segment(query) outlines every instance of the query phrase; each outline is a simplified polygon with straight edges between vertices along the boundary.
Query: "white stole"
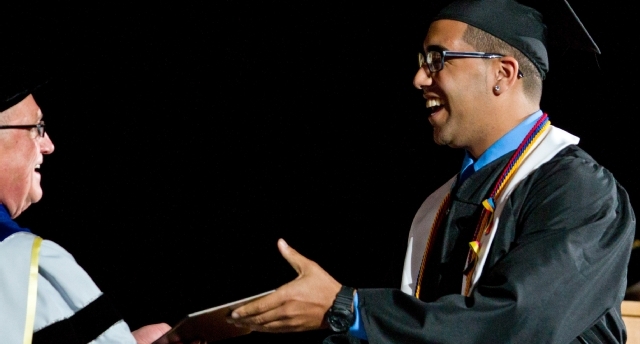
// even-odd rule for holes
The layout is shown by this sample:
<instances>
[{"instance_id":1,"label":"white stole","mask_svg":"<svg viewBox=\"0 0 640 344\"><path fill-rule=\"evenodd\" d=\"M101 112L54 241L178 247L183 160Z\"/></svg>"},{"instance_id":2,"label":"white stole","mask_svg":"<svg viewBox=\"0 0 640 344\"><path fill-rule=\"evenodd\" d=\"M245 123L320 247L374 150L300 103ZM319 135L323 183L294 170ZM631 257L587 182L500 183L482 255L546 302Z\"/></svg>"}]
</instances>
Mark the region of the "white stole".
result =
<instances>
[{"instance_id":1,"label":"white stole","mask_svg":"<svg viewBox=\"0 0 640 344\"><path fill-rule=\"evenodd\" d=\"M498 226L500 216L506 201L516 187L532 172L555 156L558 152L570 145L578 144L579 138L561 129L551 126L540 139L533 143L529 150L529 154L525 156L519 167L494 201L495 205L494 217L489 234L481 235L477 264L471 277L471 285L469 295L480 277ZM456 180L456 176L454 176L425 200L415 216L410 230L401 284L401 289L405 294L415 295L416 284L427 240L431 232L431 228L437 212L440 205ZM464 294L467 282L467 276L463 274L463 280L460 293Z\"/></svg>"}]
</instances>

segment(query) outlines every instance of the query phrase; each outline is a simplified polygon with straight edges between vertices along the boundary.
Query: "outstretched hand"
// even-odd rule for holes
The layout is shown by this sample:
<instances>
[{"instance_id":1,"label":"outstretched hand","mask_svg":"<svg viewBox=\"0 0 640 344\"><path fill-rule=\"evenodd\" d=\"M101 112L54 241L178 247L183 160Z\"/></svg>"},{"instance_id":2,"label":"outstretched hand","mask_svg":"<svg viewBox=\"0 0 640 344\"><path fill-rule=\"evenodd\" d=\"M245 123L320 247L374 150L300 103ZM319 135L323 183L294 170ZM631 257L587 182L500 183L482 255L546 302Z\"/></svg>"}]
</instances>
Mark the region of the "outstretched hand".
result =
<instances>
[{"instance_id":1,"label":"outstretched hand","mask_svg":"<svg viewBox=\"0 0 640 344\"><path fill-rule=\"evenodd\" d=\"M147 325L140 328L132 332L132 334L138 344L150 344L159 338L165 333L171 329L169 325L165 323L159 323L157 324Z\"/></svg>"},{"instance_id":2,"label":"outstretched hand","mask_svg":"<svg viewBox=\"0 0 640 344\"><path fill-rule=\"evenodd\" d=\"M278 246L281 254L298 273L298 277L292 281L280 287L274 292L264 297L240 307L233 311L228 321L234 323L238 326L247 326L256 331L267 332L296 332L322 328L328 326L324 320L325 314L332 305L338 292L342 288L340 284L316 263L308 259L289 246L283 239L279 239Z\"/></svg>"}]
</instances>

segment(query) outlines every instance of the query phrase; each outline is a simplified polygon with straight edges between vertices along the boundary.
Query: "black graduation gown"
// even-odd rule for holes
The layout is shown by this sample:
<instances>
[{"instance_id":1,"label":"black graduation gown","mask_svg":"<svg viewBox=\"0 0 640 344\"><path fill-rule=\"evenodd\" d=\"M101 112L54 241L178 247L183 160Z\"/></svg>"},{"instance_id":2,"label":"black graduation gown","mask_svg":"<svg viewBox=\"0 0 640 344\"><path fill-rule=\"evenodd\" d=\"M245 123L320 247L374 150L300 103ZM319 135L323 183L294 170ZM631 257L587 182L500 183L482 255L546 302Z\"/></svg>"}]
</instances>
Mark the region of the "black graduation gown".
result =
<instances>
[{"instance_id":1,"label":"black graduation gown","mask_svg":"<svg viewBox=\"0 0 640 344\"><path fill-rule=\"evenodd\" d=\"M451 207L439 233L439 248L430 257L423 282L421 300L395 289L359 289L359 311L370 343L581 343L588 342L621 343L626 341L626 334L620 312L620 306L626 286L626 270L635 230L635 217L626 192L609 172L578 147L568 146L522 181L513 192L505 205L494 240L480 280L469 297L460 295L462 273L469 246L482 207L481 203L490 192L512 153L508 153L475 173L454 190Z\"/></svg>"}]
</instances>

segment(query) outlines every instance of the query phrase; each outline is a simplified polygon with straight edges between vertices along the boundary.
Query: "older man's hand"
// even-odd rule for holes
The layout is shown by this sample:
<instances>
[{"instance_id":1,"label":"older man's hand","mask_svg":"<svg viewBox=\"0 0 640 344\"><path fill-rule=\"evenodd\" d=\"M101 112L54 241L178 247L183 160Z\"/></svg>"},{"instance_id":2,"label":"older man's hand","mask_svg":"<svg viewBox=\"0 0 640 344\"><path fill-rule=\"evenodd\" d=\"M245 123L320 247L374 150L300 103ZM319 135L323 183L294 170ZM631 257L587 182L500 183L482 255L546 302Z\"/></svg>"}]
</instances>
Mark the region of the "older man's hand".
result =
<instances>
[{"instance_id":1,"label":"older man's hand","mask_svg":"<svg viewBox=\"0 0 640 344\"><path fill-rule=\"evenodd\" d=\"M317 264L301 255L295 250L287 245L281 238L278 242L278 247L282 255L297 272L299 276L294 280L282 286L269 295L247 304L233 311L228 321L234 323L238 326L247 326L256 331L267 332L293 332L311 330L326 327L325 314L332 305L341 287L339 283Z\"/></svg>"},{"instance_id":2,"label":"older man's hand","mask_svg":"<svg viewBox=\"0 0 640 344\"><path fill-rule=\"evenodd\" d=\"M165 333L171 329L169 325L165 323L160 323L158 324L146 325L132 332L132 334L138 344L150 344L159 338Z\"/></svg>"}]
</instances>

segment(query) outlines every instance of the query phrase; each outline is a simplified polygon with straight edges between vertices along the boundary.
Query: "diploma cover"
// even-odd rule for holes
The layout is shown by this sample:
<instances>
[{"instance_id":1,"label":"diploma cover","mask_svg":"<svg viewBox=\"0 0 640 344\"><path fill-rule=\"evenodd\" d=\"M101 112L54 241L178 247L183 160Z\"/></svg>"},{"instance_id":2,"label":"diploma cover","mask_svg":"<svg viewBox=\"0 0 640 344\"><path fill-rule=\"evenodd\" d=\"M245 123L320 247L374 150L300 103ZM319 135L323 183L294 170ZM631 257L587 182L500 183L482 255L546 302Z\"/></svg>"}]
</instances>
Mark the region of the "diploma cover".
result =
<instances>
[{"instance_id":1,"label":"diploma cover","mask_svg":"<svg viewBox=\"0 0 640 344\"><path fill-rule=\"evenodd\" d=\"M243 335L250 333L252 331L247 327L238 327L233 324L227 323L226 319L233 310L249 302L272 293L274 290L263 293L229 303L190 314L183 319L175 326L161 337L152 343L157 344L188 343L198 340L210 342Z\"/></svg>"}]
</instances>

